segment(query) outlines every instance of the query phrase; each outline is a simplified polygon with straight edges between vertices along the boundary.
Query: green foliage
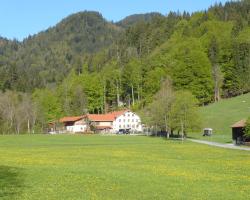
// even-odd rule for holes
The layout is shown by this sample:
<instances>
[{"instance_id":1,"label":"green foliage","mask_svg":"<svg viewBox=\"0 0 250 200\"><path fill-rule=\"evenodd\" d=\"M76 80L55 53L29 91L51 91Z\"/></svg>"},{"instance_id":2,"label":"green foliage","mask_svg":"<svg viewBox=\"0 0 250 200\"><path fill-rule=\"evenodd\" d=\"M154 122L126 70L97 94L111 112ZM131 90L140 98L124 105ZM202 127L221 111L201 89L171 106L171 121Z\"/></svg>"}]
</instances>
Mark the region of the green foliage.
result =
<instances>
[{"instance_id":1,"label":"green foliage","mask_svg":"<svg viewBox=\"0 0 250 200\"><path fill-rule=\"evenodd\" d=\"M186 136L188 132L200 130L201 126L201 119L198 110L198 101L192 93L188 91L184 91L180 90L175 92L172 87L171 81L168 79L162 83L161 88L154 97L153 102L146 107L142 114L143 120L146 124L152 127L157 130L164 130L169 134L175 132L181 133Z\"/></svg>"},{"instance_id":2,"label":"green foliage","mask_svg":"<svg viewBox=\"0 0 250 200\"><path fill-rule=\"evenodd\" d=\"M201 104L205 104L211 101L212 87L211 66L207 57L202 48L200 48L200 44L195 41L196 40L191 39L191 40L183 42L183 44L180 44L174 52L175 65L172 70L174 84L177 89L184 89L189 90L199 99Z\"/></svg>"},{"instance_id":3,"label":"green foliage","mask_svg":"<svg viewBox=\"0 0 250 200\"><path fill-rule=\"evenodd\" d=\"M31 133L31 131L34 131L36 120L36 115L37 111L35 106L31 99L30 95L19 92L9 91L4 92L6 93L1 93L0 98L0 127L1 129L0 134L10 134L14 133L18 134L23 133Z\"/></svg>"},{"instance_id":4,"label":"green foliage","mask_svg":"<svg viewBox=\"0 0 250 200\"><path fill-rule=\"evenodd\" d=\"M87 112L93 113L98 112L102 112L103 108L103 88L101 79L98 74L82 74L78 76L73 72L67 78L58 88L58 95L59 99L64 111L64 114L69 115L81 115Z\"/></svg>"},{"instance_id":5,"label":"green foliage","mask_svg":"<svg viewBox=\"0 0 250 200\"><path fill-rule=\"evenodd\" d=\"M146 73L145 79L143 81L143 95L145 98L145 102L148 103L152 101L153 94L155 94L160 88L162 82L165 78L166 75L165 74L164 70L161 68L158 67Z\"/></svg>"},{"instance_id":6,"label":"green foliage","mask_svg":"<svg viewBox=\"0 0 250 200\"><path fill-rule=\"evenodd\" d=\"M59 119L62 115L62 108L59 102L59 99L56 97L55 92L52 91L48 89L37 89L33 94L33 100L38 110L38 117L40 122L44 124L46 124L49 122L53 122Z\"/></svg>"},{"instance_id":7,"label":"green foliage","mask_svg":"<svg viewBox=\"0 0 250 200\"><path fill-rule=\"evenodd\" d=\"M171 110L174 100L174 96L175 96L174 92L172 88L172 84L170 80L168 79L161 83L161 88L154 97L153 102L148 106L144 112L146 113L142 115L144 119L148 126L149 125L155 127L155 129L170 132L174 129L173 128L171 122L172 119Z\"/></svg>"},{"instance_id":8,"label":"green foliage","mask_svg":"<svg viewBox=\"0 0 250 200\"><path fill-rule=\"evenodd\" d=\"M250 117L249 117L246 122L246 126L244 131L244 135L249 138L250 136Z\"/></svg>"},{"instance_id":9,"label":"green foliage","mask_svg":"<svg viewBox=\"0 0 250 200\"><path fill-rule=\"evenodd\" d=\"M198 112L198 102L196 98L188 91L179 91L175 93L175 98L171 111L172 119L172 123L175 128L176 129L180 132L186 136L188 132L200 130L201 126L201 119Z\"/></svg>"},{"instance_id":10,"label":"green foliage","mask_svg":"<svg viewBox=\"0 0 250 200\"><path fill-rule=\"evenodd\" d=\"M162 14L156 12L152 12L152 13L141 14L137 14L131 15L118 22L117 21L117 25L121 26L125 28L130 27L139 22L148 22L152 21L155 17L163 17Z\"/></svg>"},{"instance_id":11,"label":"green foliage","mask_svg":"<svg viewBox=\"0 0 250 200\"><path fill-rule=\"evenodd\" d=\"M190 90L199 101L201 106L218 100L222 97L230 97L245 93L250 92L249 37L249 1L243 1L239 2L229 2L224 5L217 4L205 11L191 14L187 13L171 12L166 16L155 13L131 16L117 23L108 22L98 12L82 12L71 15L63 20L54 27L30 37L21 42L0 38L0 87L2 91L13 90L32 93L37 89L47 89L56 91L54 95L58 100L64 115L78 115L87 111L95 113L104 112L125 106L140 109L152 102L155 94L160 90L162 82L166 77L171 77L175 90Z\"/></svg>"}]
</instances>

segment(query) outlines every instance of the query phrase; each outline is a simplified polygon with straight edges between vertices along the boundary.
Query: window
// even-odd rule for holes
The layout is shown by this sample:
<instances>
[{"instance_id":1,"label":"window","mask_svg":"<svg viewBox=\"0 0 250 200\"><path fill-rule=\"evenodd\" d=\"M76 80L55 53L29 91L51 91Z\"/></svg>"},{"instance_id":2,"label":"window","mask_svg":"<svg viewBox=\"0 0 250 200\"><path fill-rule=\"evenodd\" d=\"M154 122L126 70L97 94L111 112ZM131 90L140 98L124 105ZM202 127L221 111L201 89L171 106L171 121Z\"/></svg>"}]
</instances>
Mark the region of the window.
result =
<instances>
[{"instance_id":1,"label":"window","mask_svg":"<svg viewBox=\"0 0 250 200\"><path fill-rule=\"evenodd\" d=\"M134 117L134 114L132 114L132 117Z\"/></svg>"},{"instance_id":2,"label":"window","mask_svg":"<svg viewBox=\"0 0 250 200\"><path fill-rule=\"evenodd\" d=\"M123 125L123 128L125 128L125 125Z\"/></svg>"},{"instance_id":3,"label":"window","mask_svg":"<svg viewBox=\"0 0 250 200\"><path fill-rule=\"evenodd\" d=\"M120 128L123 126L119 125L119 129Z\"/></svg>"},{"instance_id":4,"label":"window","mask_svg":"<svg viewBox=\"0 0 250 200\"><path fill-rule=\"evenodd\" d=\"M134 122L134 119L132 119L132 122Z\"/></svg>"},{"instance_id":5,"label":"window","mask_svg":"<svg viewBox=\"0 0 250 200\"><path fill-rule=\"evenodd\" d=\"M128 122L130 122L130 119L128 119Z\"/></svg>"},{"instance_id":6,"label":"window","mask_svg":"<svg viewBox=\"0 0 250 200\"><path fill-rule=\"evenodd\" d=\"M121 122L121 119L119 119L119 122Z\"/></svg>"},{"instance_id":7,"label":"window","mask_svg":"<svg viewBox=\"0 0 250 200\"><path fill-rule=\"evenodd\" d=\"M128 114L128 117L130 117L130 114Z\"/></svg>"},{"instance_id":8,"label":"window","mask_svg":"<svg viewBox=\"0 0 250 200\"><path fill-rule=\"evenodd\" d=\"M136 118L136 122L139 122L138 118L137 120Z\"/></svg>"},{"instance_id":9,"label":"window","mask_svg":"<svg viewBox=\"0 0 250 200\"><path fill-rule=\"evenodd\" d=\"M132 128L135 128L135 125L133 123Z\"/></svg>"},{"instance_id":10,"label":"window","mask_svg":"<svg viewBox=\"0 0 250 200\"><path fill-rule=\"evenodd\" d=\"M125 122L125 119L123 119L123 122Z\"/></svg>"},{"instance_id":11,"label":"window","mask_svg":"<svg viewBox=\"0 0 250 200\"><path fill-rule=\"evenodd\" d=\"M139 125L136 125L136 128L139 128Z\"/></svg>"},{"instance_id":12,"label":"window","mask_svg":"<svg viewBox=\"0 0 250 200\"><path fill-rule=\"evenodd\" d=\"M127 125L128 129L130 126L128 123Z\"/></svg>"}]
</instances>

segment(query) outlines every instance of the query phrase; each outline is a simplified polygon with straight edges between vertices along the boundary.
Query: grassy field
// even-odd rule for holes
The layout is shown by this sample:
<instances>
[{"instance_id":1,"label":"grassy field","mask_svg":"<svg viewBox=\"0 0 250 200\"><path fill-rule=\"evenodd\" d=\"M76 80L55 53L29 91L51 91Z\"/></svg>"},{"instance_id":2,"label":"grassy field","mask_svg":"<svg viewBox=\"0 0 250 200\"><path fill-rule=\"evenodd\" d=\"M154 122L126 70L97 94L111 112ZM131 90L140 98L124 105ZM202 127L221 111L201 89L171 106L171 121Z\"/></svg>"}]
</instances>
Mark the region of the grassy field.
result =
<instances>
[{"instance_id":1,"label":"grassy field","mask_svg":"<svg viewBox=\"0 0 250 200\"><path fill-rule=\"evenodd\" d=\"M173 141L167 141L162 138L157 138L138 136L75 136L63 135L57 136L41 135L29 136L0 136L0 199L42 200L51 199L105 199L212 199L249 199L250 177L250 152L221 149L189 142Z\"/></svg>"},{"instance_id":2,"label":"grassy field","mask_svg":"<svg viewBox=\"0 0 250 200\"><path fill-rule=\"evenodd\" d=\"M214 141L223 142L232 142L232 132L230 126L234 124L236 122L242 119L246 118L250 116L250 93L244 95L229 99L223 100L217 103L215 103L205 107L200 108L200 112L203 118L204 123L203 127L207 127L215 129L214 130L214 135L211 137L202 137L202 134L200 133L191 134L191 136L196 138Z\"/></svg>"}]
</instances>

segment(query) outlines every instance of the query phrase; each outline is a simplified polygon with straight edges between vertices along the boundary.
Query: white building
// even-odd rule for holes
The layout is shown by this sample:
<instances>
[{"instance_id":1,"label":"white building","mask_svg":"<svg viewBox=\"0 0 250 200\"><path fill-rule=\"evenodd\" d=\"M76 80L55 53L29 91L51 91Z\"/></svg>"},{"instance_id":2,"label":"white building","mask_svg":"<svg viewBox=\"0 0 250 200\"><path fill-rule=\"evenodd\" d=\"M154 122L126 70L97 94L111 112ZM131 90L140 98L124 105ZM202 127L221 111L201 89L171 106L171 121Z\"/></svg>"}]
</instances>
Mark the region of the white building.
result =
<instances>
[{"instance_id":1,"label":"white building","mask_svg":"<svg viewBox=\"0 0 250 200\"><path fill-rule=\"evenodd\" d=\"M139 116L133 112L129 110L123 110L121 111L117 111L105 114L95 115L91 114L87 115L87 117L92 124L98 131L103 132L109 132L116 133L122 130L128 130L131 132L141 132L142 130L141 120Z\"/></svg>"},{"instance_id":2,"label":"white building","mask_svg":"<svg viewBox=\"0 0 250 200\"><path fill-rule=\"evenodd\" d=\"M61 119L60 118L60 122L64 124L65 130L67 132L73 133L77 133L86 132L88 127L86 120L86 116L79 116L75 117L65 117Z\"/></svg>"},{"instance_id":3,"label":"white building","mask_svg":"<svg viewBox=\"0 0 250 200\"><path fill-rule=\"evenodd\" d=\"M113 122L113 130L116 132L122 129L128 129L132 131L133 132L141 132L142 130L141 120L139 116L133 112L132 112L128 110L124 111L118 115L116 115L116 117L114 121Z\"/></svg>"},{"instance_id":4,"label":"white building","mask_svg":"<svg viewBox=\"0 0 250 200\"><path fill-rule=\"evenodd\" d=\"M66 132L75 133L86 132L91 129L98 132L107 133L116 133L124 131L128 131L133 133L136 132L142 132L142 129L141 120L139 116L133 112L129 110L121 110L123 111L118 111L112 112L105 114L89 114L84 116L70 117L65 117L61 119L60 118L60 122L64 124L64 129L65 127Z\"/></svg>"}]
</instances>

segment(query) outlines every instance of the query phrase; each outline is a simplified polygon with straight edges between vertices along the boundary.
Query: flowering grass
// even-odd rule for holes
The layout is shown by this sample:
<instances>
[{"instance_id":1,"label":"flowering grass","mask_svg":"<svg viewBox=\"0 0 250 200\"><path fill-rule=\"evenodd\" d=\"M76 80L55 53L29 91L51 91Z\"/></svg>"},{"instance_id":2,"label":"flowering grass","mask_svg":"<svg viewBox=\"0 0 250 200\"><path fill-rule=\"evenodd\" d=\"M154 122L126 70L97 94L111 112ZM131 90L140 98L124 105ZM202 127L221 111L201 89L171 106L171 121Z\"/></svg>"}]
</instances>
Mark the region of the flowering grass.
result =
<instances>
[{"instance_id":1,"label":"flowering grass","mask_svg":"<svg viewBox=\"0 0 250 200\"><path fill-rule=\"evenodd\" d=\"M59 135L55 136L45 135L36 135L26 136L0 136L0 199L28 199L32 200L45 199L124 199L249 199L250 177L250 152L222 149L193 143L186 141L168 141L162 138L157 138L138 136L101 136Z\"/></svg>"}]
</instances>

